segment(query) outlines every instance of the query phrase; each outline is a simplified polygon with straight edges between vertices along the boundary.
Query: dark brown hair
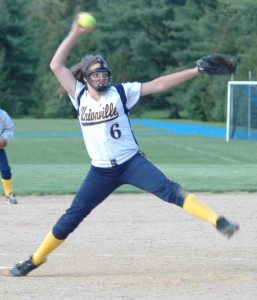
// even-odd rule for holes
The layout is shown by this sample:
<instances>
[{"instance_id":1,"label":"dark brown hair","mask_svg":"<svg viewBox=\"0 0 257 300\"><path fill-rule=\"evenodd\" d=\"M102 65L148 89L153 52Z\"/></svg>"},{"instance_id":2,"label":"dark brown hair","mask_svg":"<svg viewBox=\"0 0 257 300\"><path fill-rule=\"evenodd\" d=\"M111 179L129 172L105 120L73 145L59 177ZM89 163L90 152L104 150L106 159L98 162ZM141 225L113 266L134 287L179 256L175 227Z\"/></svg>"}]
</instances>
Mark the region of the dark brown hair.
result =
<instances>
[{"instance_id":1,"label":"dark brown hair","mask_svg":"<svg viewBox=\"0 0 257 300\"><path fill-rule=\"evenodd\" d=\"M86 55L86 56L82 58L80 62L78 64L74 65L70 68L70 70L76 79L82 83L86 85L85 81L83 80L84 76L84 74L87 70L87 69L92 63L97 62L97 58L100 57L103 61L106 67L107 67L107 64L103 58L99 55L93 56L95 55ZM57 91L57 93L61 98L66 92L66 90L61 86L60 86Z\"/></svg>"}]
</instances>

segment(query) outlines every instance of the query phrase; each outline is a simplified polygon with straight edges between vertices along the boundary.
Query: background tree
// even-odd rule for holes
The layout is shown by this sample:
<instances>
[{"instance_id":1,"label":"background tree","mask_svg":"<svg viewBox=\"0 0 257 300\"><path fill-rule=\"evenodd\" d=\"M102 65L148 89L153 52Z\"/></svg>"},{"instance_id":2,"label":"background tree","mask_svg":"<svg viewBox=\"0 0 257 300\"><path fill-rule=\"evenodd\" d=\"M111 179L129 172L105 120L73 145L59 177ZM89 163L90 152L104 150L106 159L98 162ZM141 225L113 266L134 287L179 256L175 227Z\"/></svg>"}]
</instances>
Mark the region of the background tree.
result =
<instances>
[{"instance_id":1,"label":"background tree","mask_svg":"<svg viewBox=\"0 0 257 300\"><path fill-rule=\"evenodd\" d=\"M132 0L128 1L116 0L87 1L79 0L36 0L32 1L20 0L0 0L1 9L0 18L0 106L5 109L14 117L32 116L40 118L55 117L74 117L73 108L66 96L60 99L55 93L58 87L58 82L50 70L49 64L56 49L66 35L77 12L82 11L89 11L97 18L97 26L95 31L81 37L69 56L67 64L71 67L87 54L102 54L107 60L113 72L113 83L135 80L143 82L148 81L158 76L195 66L196 59L211 52L229 53L236 56L239 62L235 80L248 80L248 74L250 70L254 81L257 76L257 68L255 51L257 42L256 23L257 4L255 0L175 0ZM229 76L219 77L200 76L197 80L193 80L159 95L155 95L142 98L139 105L133 110L136 115L147 109L168 109L170 118L186 117L198 120L224 121L226 116L226 92Z\"/></svg>"},{"instance_id":2,"label":"background tree","mask_svg":"<svg viewBox=\"0 0 257 300\"><path fill-rule=\"evenodd\" d=\"M26 11L27 5L27 1L23 0L1 0L0 3L1 8L0 13L0 39L1 43L0 48L1 69L0 102L1 107L8 109L9 113L15 116L25 115L29 113L29 107L33 105L34 99L30 93L30 89L35 77L33 66L34 61L33 52L33 48L26 34L27 25L26 20L27 15Z\"/></svg>"}]
</instances>

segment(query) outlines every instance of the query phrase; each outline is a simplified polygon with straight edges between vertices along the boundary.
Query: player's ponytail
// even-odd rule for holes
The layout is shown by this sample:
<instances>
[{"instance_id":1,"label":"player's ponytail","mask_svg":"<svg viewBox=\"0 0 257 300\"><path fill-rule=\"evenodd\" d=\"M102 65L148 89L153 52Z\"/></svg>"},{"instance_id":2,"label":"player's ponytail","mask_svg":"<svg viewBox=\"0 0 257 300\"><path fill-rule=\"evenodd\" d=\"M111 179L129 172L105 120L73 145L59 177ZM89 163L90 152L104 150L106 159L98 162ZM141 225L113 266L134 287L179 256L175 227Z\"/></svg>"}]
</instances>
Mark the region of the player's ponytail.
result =
<instances>
[{"instance_id":1,"label":"player's ponytail","mask_svg":"<svg viewBox=\"0 0 257 300\"><path fill-rule=\"evenodd\" d=\"M70 70L76 79L82 83L86 85L85 81L83 79L83 75L85 70L83 70L83 65L84 67L85 63L88 59L89 58L91 58L91 55L88 55L81 59L81 61L79 63L71 67ZM65 89L61 86L60 86L57 91L57 96L58 94L61 98L65 93L67 93Z\"/></svg>"}]
</instances>

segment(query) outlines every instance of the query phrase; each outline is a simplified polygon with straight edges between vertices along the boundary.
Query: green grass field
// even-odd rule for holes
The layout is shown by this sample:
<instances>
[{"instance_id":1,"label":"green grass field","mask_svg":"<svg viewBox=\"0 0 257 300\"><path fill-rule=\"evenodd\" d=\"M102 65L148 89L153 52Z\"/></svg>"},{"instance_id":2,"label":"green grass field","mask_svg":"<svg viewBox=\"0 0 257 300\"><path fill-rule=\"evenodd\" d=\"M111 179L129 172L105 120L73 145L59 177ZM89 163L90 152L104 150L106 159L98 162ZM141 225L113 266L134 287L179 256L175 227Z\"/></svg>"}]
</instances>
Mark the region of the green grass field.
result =
<instances>
[{"instance_id":1,"label":"green grass field","mask_svg":"<svg viewBox=\"0 0 257 300\"><path fill-rule=\"evenodd\" d=\"M137 131L142 131L142 126L133 128L141 149L148 157L154 163L171 179L178 182L183 186L193 192L218 192L241 191L257 192L257 143L246 141L232 141L228 143L224 139L195 136L159 135L153 136L149 135L137 135ZM90 163L80 132L80 128L77 120L50 119L14 119L16 135L7 148L9 162L12 168L14 189L17 195L42 194L72 194L76 192L88 171ZM19 134L30 133L54 133L77 133L73 136L19 136ZM117 192L141 192L135 188L127 185L120 188ZM150 130L143 127L144 131Z\"/></svg>"}]
</instances>

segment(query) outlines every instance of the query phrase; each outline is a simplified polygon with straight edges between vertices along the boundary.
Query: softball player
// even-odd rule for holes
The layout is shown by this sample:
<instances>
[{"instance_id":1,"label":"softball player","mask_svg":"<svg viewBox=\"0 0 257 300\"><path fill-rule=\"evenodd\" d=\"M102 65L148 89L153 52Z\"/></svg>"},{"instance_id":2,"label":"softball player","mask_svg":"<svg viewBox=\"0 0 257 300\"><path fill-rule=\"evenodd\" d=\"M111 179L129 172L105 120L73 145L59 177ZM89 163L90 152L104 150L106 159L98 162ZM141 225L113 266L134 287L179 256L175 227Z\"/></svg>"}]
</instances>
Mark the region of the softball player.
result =
<instances>
[{"instance_id":1,"label":"softball player","mask_svg":"<svg viewBox=\"0 0 257 300\"><path fill-rule=\"evenodd\" d=\"M10 117L6 111L0 109L0 163L1 179L4 190L4 191L6 198L6 203L11 204L17 204L17 201L13 192L12 187L12 177L11 168L9 165L8 160L5 149L10 139L13 138L14 132L14 125Z\"/></svg>"},{"instance_id":2,"label":"softball player","mask_svg":"<svg viewBox=\"0 0 257 300\"><path fill-rule=\"evenodd\" d=\"M111 85L111 71L102 56L87 56L77 65L70 70L65 65L66 60L72 48L81 34L87 31L74 22L69 33L58 48L51 62L50 67L64 89L68 93L77 113L86 147L92 162L89 172L66 212L62 215L34 254L30 257L15 264L11 271L11 276L24 276L46 261L46 257L55 249L73 232L86 216L120 186L124 184L129 184L155 195L163 200L181 207L187 212L208 222L214 226L227 237L231 236L239 229L239 225L219 216L196 197L178 184L170 180L139 151L139 147L130 126L128 115L130 110L138 101L141 96L162 92L185 81L199 76L198 67L160 77L146 83L132 82L116 85Z\"/></svg>"}]
</instances>

